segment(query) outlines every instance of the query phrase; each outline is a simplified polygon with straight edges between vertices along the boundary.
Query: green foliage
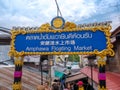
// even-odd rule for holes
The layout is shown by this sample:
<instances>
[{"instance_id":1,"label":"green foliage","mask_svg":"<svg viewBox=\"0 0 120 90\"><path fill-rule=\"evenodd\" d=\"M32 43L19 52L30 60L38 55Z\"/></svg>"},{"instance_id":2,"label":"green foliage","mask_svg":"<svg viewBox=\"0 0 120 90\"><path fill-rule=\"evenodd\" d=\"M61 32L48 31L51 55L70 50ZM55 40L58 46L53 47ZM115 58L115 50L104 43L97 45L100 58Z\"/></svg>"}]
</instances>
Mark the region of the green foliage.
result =
<instances>
[{"instance_id":1,"label":"green foliage","mask_svg":"<svg viewBox=\"0 0 120 90\"><path fill-rule=\"evenodd\" d=\"M68 61L75 62L79 62L80 58L79 55L69 55L68 57Z\"/></svg>"}]
</instances>

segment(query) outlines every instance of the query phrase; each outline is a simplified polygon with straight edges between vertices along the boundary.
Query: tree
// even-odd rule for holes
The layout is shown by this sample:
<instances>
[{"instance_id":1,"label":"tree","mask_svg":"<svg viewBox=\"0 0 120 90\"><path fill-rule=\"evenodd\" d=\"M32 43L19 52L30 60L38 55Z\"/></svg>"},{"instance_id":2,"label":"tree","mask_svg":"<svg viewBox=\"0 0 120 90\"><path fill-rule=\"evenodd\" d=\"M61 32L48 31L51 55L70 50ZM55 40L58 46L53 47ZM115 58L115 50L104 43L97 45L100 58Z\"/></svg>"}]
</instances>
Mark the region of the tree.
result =
<instances>
[{"instance_id":1,"label":"tree","mask_svg":"<svg viewBox=\"0 0 120 90\"><path fill-rule=\"evenodd\" d=\"M68 61L75 62L79 62L80 60L80 59L79 55L69 55L68 57Z\"/></svg>"}]
</instances>

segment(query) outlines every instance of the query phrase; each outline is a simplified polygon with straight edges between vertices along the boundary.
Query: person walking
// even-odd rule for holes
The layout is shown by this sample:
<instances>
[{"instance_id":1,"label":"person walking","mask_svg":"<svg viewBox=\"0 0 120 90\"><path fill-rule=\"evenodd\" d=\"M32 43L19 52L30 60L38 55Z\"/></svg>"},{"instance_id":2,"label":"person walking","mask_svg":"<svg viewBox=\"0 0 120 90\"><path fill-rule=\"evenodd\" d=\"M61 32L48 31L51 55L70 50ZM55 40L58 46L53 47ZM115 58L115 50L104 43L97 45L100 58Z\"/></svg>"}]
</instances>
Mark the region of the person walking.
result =
<instances>
[{"instance_id":1,"label":"person walking","mask_svg":"<svg viewBox=\"0 0 120 90\"><path fill-rule=\"evenodd\" d=\"M64 90L71 90L71 88L70 83L66 83L65 86Z\"/></svg>"},{"instance_id":2,"label":"person walking","mask_svg":"<svg viewBox=\"0 0 120 90\"><path fill-rule=\"evenodd\" d=\"M59 87L57 83L53 83L52 86L51 90L59 90Z\"/></svg>"},{"instance_id":3,"label":"person walking","mask_svg":"<svg viewBox=\"0 0 120 90\"><path fill-rule=\"evenodd\" d=\"M77 86L78 84L78 90L84 90L83 86L83 82L82 81L78 81Z\"/></svg>"},{"instance_id":4,"label":"person walking","mask_svg":"<svg viewBox=\"0 0 120 90\"><path fill-rule=\"evenodd\" d=\"M49 82L47 80L44 84L45 90L51 90L51 88L49 86Z\"/></svg>"},{"instance_id":5,"label":"person walking","mask_svg":"<svg viewBox=\"0 0 120 90\"><path fill-rule=\"evenodd\" d=\"M44 84L45 85L39 85L37 86L37 90L51 90L51 88L49 86L49 82L46 81Z\"/></svg>"},{"instance_id":6,"label":"person walking","mask_svg":"<svg viewBox=\"0 0 120 90\"><path fill-rule=\"evenodd\" d=\"M45 87L42 85L38 85L37 88L37 90L45 90Z\"/></svg>"}]
</instances>

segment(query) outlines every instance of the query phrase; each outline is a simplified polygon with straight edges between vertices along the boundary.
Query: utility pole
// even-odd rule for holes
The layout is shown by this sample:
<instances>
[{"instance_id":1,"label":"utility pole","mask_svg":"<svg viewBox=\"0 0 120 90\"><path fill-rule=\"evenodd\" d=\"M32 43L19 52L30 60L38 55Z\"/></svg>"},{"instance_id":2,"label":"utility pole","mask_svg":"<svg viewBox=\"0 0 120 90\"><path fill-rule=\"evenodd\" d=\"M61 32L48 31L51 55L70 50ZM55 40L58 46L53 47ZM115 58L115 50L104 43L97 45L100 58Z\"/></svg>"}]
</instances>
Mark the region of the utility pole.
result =
<instances>
[{"instance_id":1,"label":"utility pole","mask_svg":"<svg viewBox=\"0 0 120 90\"><path fill-rule=\"evenodd\" d=\"M93 66L92 63L92 61L94 60L90 59L89 60L91 71L91 85L93 88L93 67L91 66Z\"/></svg>"},{"instance_id":2,"label":"utility pole","mask_svg":"<svg viewBox=\"0 0 120 90\"><path fill-rule=\"evenodd\" d=\"M53 57L53 55L49 55L48 57L49 63L49 78L50 88L51 86L52 79L51 72L51 68L54 64Z\"/></svg>"},{"instance_id":3,"label":"utility pole","mask_svg":"<svg viewBox=\"0 0 120 90\"><path fill-rule=\"evenodd\" d=\"M91 83L92 89L90 90L94 90L93 85L93 62L95 58L96 60L96 56L92 55L94 56L89 56L88 58L91 70Z\"/></svg>"},{"instance_id":4,"label":"utility pole","mask_svg":"<svg viewBox=\"0 0 120 90\"><path fill-rule=\"evenodd\" d=\"M41 85L43 85L43 75L42 64L42 60L40 55L39 64L39 70L41 73Z\"/></svg>"}]
</instances>

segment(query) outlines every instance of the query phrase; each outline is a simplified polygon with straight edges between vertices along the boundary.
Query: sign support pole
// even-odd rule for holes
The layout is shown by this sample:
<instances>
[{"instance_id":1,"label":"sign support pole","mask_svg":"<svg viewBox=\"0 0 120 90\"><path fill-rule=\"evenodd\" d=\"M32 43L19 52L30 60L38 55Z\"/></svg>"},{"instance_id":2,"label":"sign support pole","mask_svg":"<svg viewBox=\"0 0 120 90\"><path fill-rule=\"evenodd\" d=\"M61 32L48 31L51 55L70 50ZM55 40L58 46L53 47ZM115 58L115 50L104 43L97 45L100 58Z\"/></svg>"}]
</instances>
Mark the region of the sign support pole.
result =
<instances>
[{"instance_id":1,"label":"sign support pole","mask_svg":"<svg viewBox=\"0 0 120 90\"><path fill-rule=\"evenodd\" d=\"M105 56L101 56L99 60L98 61L98 67L99 71L98 76L99 83L98 90L107 90L106 87L106 69L105 71L106 62L104 58L105 58Z\"/></svg>"},{"instance_id":2,"label":"sign support pole","mask_svg":"<svg viewBox=\"0 0 120 90\"><path fill-rule=\"evenodd\" d=\"M22 71L23 61L23 57L15 57L15 62L14 60L15 66L14 78L13 89L14 90L22 90L21 77L22 79Z\"/></svg>"}]
</instances>

